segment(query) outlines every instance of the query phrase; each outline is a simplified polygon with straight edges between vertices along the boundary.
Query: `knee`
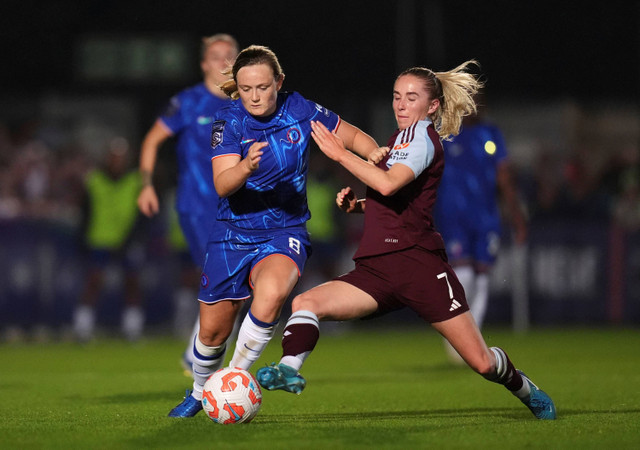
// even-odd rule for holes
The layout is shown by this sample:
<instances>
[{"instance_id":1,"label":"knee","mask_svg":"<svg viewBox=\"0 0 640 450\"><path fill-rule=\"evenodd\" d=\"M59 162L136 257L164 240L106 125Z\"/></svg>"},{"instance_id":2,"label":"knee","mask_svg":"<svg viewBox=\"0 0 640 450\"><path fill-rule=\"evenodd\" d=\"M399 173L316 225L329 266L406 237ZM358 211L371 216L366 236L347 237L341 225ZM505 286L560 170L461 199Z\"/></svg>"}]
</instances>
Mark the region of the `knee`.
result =
<instances>
[{"instance_id":1,"label":"knee","mask_svg":"<svg viewBox=\"0 0 640 450\"><path fill-rule=\"evenodd\" d=\"M286 299L286 295L283 295L275 291L268 291L262 290L258 293L254 292L254 298L251 307L251 311L255 318L261 321L269 323L277 321L280 316L282 308Z\"/></svg>"},{"instance_id":2,"label":"knee","mask_svg":"<svg viewBox=\"0 0 640 450\"><path fill-rule=\"evenodd\" d=\"M198 333L198 338L203 345L210 347L216 347L224 344L227 340L231 333L232 329L207 329L201 325L200 329Z\"/></svg>"},{"instance_id":3,"label":"knee","mask_svg":"<svg viewBox=\"0 0 640 450\"><path fill-rule=\"evenodd\" d=\"M315 307L316 303L313 296L308 292L300 294L295 297L292 302L292 312L295 312L303 310L313 312L317 314L317 308Z\"/></svg>"},{"instance_id":4,"label":"knee","mask_svg":"<svg viewBox=\"0 0 640 450\"><path fill-rule=\"evenodd\" d=\"M261 285L254 288L253 295L253 300L252 311L255 306L259 305L261 309L266 311L268 310L279 315L280 310L290 294L290 291L283 286L263 283Z\"/></svg>"}]
</instances>

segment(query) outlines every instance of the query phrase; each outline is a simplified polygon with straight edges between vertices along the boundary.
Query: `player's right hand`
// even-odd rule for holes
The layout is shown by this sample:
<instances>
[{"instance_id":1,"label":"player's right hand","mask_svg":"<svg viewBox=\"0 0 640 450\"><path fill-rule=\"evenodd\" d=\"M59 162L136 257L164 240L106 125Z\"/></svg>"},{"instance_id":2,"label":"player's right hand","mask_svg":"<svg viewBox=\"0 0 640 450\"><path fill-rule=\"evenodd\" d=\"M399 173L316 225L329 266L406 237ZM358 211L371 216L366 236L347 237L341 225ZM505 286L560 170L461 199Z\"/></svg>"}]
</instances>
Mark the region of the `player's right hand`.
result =
<instances>
[{"instance_id":1,"label":"player's right hand","mask_svg":"<svg viewBox=\"0 0 640 450\"><path fill-rule=\"evenodd\" d=\"M141 191L137 200L137 203L140 210L145 216L150 217L158 213L159 209L159 201L155 190L152 185L148 185L143 187Z\"/></svg>"}]
</instances>

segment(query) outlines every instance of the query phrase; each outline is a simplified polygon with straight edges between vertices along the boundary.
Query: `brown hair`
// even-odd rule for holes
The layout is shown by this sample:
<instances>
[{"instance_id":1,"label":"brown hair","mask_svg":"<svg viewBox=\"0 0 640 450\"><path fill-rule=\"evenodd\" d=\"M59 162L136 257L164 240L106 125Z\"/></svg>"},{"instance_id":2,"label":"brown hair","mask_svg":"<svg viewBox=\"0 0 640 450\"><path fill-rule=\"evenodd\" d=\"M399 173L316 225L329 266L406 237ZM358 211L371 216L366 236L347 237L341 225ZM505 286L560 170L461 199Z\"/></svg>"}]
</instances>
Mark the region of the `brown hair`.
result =
<instances>
[{"instance_id":1,"label":"brown hair","mask_svg":"<svg viewBox=\"0 0 640 450\"><path fill-rule=\"evenodd\" d=\"M232 78L228 79L230 80L219 86L223 91L227 95L233 99L239 98L237 87L237 73L242 67L261 64L266 64L273 70L274 78L278 79L283 73L282 69L275 53L266 46L252 45L240 51L233 65L226 69L224 73Z\"/></svg>"}]
</instances>

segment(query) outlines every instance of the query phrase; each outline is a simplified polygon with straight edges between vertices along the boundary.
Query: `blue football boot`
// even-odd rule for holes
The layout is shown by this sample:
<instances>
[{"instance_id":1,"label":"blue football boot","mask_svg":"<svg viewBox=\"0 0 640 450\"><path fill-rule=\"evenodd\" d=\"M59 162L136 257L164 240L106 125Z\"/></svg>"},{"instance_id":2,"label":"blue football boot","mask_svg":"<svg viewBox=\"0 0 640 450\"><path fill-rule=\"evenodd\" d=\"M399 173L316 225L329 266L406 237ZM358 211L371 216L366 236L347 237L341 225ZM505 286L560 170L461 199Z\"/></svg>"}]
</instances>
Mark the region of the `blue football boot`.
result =
<instances>
[{"instance_id":1,"label":"blue football boot","mask_svg":"<svg viewBox=\"0 0 640 450\"><path fill-rule=\"evenodd\" d=\"M178 405L172 409L168 415L168 417L186 418L195 416L198 412L204 409L200 400L196 400L191 394L192 391L187 390L184 400Z\"/></svg>"},{"instance_id":2,"label":"blue football boot","mask_svg":"<svg viewBox=\"0 0 640 450\"><path fill-rule=\"evenodd\" d=\"M523 379L530 387L530 395L528 399L520 399L531 411L538 419L545 420L552 420L556 419L556 408L551 398L543 391L538 388L522 371L518 370Z\"/></svg>"},{"instance_id":3,"label":"blue football boot","mask_svg":"<svg viewBox=\"0 0 640 450\"><path fill-rule=\"evenodd\" d=\"M296 394L300 394L306 386L306 380L293 368L284 364L278 364L272 363L271 365L259 369L256 374L256 377L260 385L267 390L282 390Z\"/></svg>"}]
</instances>

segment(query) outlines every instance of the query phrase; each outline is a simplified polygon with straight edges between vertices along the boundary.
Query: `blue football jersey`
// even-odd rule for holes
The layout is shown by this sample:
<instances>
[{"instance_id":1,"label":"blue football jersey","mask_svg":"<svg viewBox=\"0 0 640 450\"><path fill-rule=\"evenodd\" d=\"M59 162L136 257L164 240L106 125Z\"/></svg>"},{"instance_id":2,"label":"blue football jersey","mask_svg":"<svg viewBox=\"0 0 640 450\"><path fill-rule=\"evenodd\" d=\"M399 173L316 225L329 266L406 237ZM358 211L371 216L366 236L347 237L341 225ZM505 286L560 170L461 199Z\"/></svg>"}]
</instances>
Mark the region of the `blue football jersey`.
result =
<instances>
[{"instance_id":1,"label":"blue football jersey","mask_svg":"<svg viewBox=\"0 0 640 450\"><path fill-rule=\"evenodd\" d=\"M439 215L463 214L475 220L485 215L495 216L499 214L497 195L497 170L499 163L507 157L503 136L497 128L490 124L480 123L463 127L459 135L455 136L451 142L444 141L443 145L445 153L445 169L438 192L437 209Z\"/></svg>"},{"instance_id":2,"label":"blue football jersey","mask_svg":"<svg viewBox=\"0 0 640 450\"><path fill-rule=\"evenodd\" d=\"M501 227L501 220L498 199L497 172L499 164L508 156L502 135L496 127L489 124L480 123L462 127L461 133L450 142L444 141L445 166L438 193L434 216L437 227L445 242L447 252L452 262L469 258L488 264L492 264L497 254Z\"/></svg>"},{"instance_id":3,"label":"blue football jersey","mask_svg":"<svg viewBox=\"0 0 640 450\"><path fill-rule=\"evenodd\" d=\"M176 145L178 169L178 180L176 204L176 208L179 212L197 215L209 215L215 221L218 197L213 184L211 161L209 153L211 129L214 114L223 106L231 101L214 96L205 86L203 82L182 91L173 97L163 113L159 118L176 136L177 140Z\"/></svg>"},{"instance_id":4,"label":"blue football jersey","mask_svg":"<svg viewBox=\"0 0 640 450\"><path fill-rule=\"evenodd\" d=\"M233 101L227 106L219 110L212 128L211 139L212 158L233 154L245 158L251 145L256 142L268 142L268 146L264 148L259 167L239 190L227 197L219 199L218 220L227 221L237 227L252 230L260 230L298 226L307 222L310 216L307 204L306 189L311 131L310 120L320 121L330 130L335 131L339 125L339 116L325 108L304 98L296 92L278 94L278 103L276 112L268 118L256 118L246 111L240 100Z\"/></svg>"}]
</instances>

